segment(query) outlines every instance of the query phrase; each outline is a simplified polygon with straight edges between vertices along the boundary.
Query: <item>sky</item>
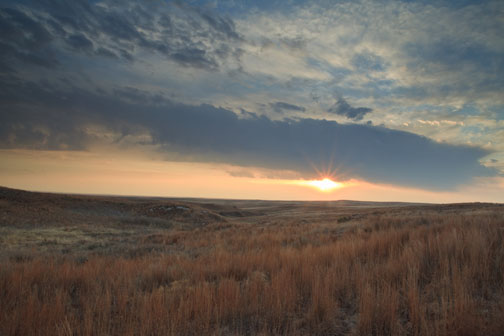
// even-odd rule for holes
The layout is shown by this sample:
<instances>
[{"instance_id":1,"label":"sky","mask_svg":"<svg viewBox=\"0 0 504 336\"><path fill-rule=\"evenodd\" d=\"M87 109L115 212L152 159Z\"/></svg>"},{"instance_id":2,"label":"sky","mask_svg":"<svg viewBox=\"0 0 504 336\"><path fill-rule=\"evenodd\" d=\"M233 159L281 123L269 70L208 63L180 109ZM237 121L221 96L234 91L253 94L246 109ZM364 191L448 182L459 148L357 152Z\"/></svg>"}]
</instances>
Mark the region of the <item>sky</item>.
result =
<instances>
[{"instance_id":1,"label":"sky","mask_svg":"<svg viewBox=\"0 0 504 336\"><path fill-rule=\"evenodd\" d=\"M0 185L28 190L79 193L185 197L318 200L340 199L450 203L476 201L504 203L504 1L218 1L167 1L163 0L123 1L2 0L0 4ZM322 188L314 181L328 178L336 183Z\"/></svg>"}]
</instances>

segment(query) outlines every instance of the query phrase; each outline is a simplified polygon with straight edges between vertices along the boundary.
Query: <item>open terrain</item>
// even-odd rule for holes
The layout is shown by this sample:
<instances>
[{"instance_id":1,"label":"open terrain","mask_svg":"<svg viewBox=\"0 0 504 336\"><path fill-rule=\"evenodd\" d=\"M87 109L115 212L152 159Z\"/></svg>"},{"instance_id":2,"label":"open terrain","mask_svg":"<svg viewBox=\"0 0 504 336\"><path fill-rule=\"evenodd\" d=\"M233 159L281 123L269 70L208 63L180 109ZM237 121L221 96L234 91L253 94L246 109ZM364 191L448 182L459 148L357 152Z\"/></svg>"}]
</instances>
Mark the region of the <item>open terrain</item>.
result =
<instances>
[{"instance_id":1,"label":"open terrain","mask_svg":"<svg viewBox=\"0 0 504 336\"><path fill-rule=\"evenodd\" d=\"M504 205L479 203L446 205L341 201L326 202L254 201L68 195L35 193L0 187L0 335L346 335L501 335L504 325Z\"/></svg>"}]
</instances>

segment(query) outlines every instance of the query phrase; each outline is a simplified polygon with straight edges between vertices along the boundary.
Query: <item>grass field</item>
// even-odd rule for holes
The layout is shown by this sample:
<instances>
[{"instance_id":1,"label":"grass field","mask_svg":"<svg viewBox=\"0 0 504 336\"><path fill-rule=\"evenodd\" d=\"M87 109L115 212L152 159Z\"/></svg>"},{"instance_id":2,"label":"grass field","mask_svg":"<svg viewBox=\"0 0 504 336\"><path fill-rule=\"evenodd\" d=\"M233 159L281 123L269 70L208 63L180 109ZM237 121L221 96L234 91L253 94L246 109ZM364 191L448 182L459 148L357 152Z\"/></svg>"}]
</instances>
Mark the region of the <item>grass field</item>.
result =
<instances>
[{"instance_id":1,"label":"grass field","mask_svg":"<svg viewBox=\"0 0 504 336\"><path fill-rule=\"evenodd\" d=\"M504 206L495 204L464 204L442 205L358 202L293 202L189 200L79 196L30 193L2 188L0 194L0 335L502 335L504 326Z\"/></svg>"}]
</instances>

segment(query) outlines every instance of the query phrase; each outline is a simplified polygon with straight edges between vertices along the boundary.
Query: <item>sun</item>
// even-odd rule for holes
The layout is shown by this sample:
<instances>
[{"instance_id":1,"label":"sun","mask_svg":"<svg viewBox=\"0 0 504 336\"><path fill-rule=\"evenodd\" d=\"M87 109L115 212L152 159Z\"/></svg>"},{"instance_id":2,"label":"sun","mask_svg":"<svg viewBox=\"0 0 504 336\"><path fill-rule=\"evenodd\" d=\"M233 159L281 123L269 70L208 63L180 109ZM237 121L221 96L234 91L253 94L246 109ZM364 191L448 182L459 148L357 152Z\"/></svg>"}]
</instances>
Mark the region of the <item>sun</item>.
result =
<instances>
[{"instance_id":1,"label":"sun","mask_svg":"<svg viewBox=\"0 0 504 336\"><path fill-rule=\"evenodd\" d=\"M307 184L320 190L323 191L327 192L336 189L340 188L344 185L342 183L336 182L328 178L325 178L321 180L317 180L307 181L306 185Z\"/></svg>"},{"instance_id":2,"label":"sun","mask_svg":"<svg viewBox=\"0 0 504 336\"><path fill-rule=\"evenodd\" d=\"M329 192L336 189L342 188L346 186L346 183L337 182L332 180L331 179L326 177L320 180L302 180L290 181L287 183L292 184L293 184L311 187L323 192Z\"/></svg>"}]
</instances>

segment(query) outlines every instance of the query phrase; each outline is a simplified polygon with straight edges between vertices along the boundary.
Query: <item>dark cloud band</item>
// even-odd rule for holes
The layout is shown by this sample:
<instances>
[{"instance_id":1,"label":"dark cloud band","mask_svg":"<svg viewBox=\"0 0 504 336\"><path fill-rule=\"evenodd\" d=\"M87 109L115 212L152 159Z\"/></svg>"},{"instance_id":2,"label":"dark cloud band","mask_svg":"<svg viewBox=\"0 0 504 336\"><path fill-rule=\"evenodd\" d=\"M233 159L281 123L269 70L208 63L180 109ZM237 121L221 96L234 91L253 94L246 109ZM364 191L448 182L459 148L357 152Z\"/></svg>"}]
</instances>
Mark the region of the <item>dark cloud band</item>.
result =
<instances>
[{"instance_id":1,"label":"dark cloud band","mask_svg":"<svg viewBox=\"0 0 504 336\"><path fill-rule=\"evenodd\" d=\"M374 126L354 124L340 124L333 121L309 119L275 121L249 113L239 116L231 111L210 105L191 105L175 103L159 95L154 95L135 89L117 89L112 93L96 93L83 90L64 91L32 83L15 88L20 96L31 96L33 100L20 103L14 95L0 96L5 107L0 115L0 145L5 148L72 149L83 149L96 139L85 130L92 127L124 136L148 132L153 142L168 152L177 153L179 158L211 162L223 162L245 166L257 166L272 169L293 170L308 178L316 177L316 169L336 168L341 178L362 178L367 180L434 189L452 188L475 177L493 175L494 171L481 165L478 160L489 153L481 148L439 143L415 134Z\"/></svg>"}]
</instances>

